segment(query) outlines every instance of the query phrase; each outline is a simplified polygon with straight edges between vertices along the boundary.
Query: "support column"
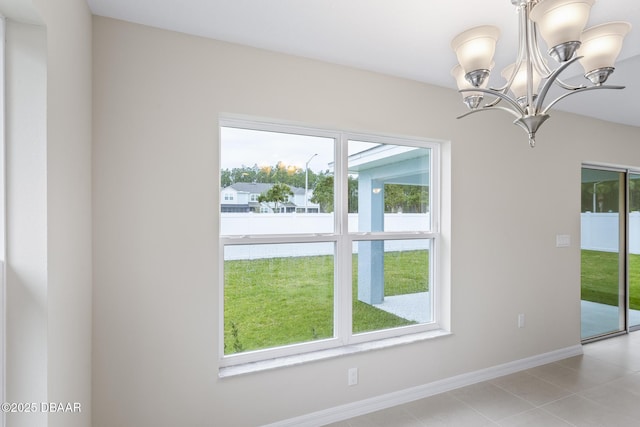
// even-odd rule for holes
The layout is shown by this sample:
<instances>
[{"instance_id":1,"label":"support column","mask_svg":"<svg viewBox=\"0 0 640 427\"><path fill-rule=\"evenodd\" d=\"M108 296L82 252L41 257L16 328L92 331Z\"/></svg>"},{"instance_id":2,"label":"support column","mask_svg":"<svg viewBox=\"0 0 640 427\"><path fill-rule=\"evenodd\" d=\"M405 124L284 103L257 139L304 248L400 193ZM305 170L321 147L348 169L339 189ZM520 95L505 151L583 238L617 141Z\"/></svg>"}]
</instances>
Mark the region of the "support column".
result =
<instances>
[{"instance_id":1,"label":"support column","mask_svg":"<svg viewBox=\"0 0 640 427\"><path fill-rule=\"evenodd\" d=\"M358 299L368 304L375 304L382 303L384 299L384 241L360 241L358 245ZM359 231L365 232L384 231L384 185L383 181L373 180L365 175L359 177L358 196L358 215Z\"/></svg>"}]
</instances>

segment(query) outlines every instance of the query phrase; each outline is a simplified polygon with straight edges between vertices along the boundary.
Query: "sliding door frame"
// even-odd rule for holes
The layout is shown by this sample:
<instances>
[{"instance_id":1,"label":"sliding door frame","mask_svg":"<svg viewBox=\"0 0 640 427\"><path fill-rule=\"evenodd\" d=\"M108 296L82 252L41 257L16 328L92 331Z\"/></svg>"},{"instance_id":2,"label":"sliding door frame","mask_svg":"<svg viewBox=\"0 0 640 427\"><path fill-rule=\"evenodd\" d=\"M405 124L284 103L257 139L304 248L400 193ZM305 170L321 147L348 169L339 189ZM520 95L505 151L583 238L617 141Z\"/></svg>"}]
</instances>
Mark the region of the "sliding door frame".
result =
<instances>
[{"instance_id":1,"label":"sliding door frame","mask_svg":"<svg viewBox=\"0 0 640 427\"><path fill-rule=\"evenodd\" d=\"M631 311L630 302L631 293L630 286L630 262L629 258L631 253L630 242L631 237L630 232L630 216L631 210L630 189L631 175L636 175L640 176L640 168L628 168L626 172L625 188L626 196L625 200L626 206L626 218L625 222L626 228L625 232L626 254L625 286L626 304L625 316L626 314L625 323L627 332L630 332L640 330L640 324L634 325L630 325L630 309Z\"/></svg>"},{"instance_id":2,"label":"sliding door frame","mask_svg":"<svg viewBox=\"0 0 640 427\"><path fill-rule=\"evenodd\" d=\"M582 343L586 343L602 339L625 334L636 330L640 330L640 324L631 326L629 313L630 307L630 287L629 283L630 275L629 269L630 241L629 221L630 195L630 174L636 174L640 175L640 168L620 167L590 163L583 163L580 169L592 169L606 171L617 172L622 174L620 181L618 199L619 220L618 231L618 284L619 330L611 332L605 333L582 339Z\"/></svg>"}]
</instances>

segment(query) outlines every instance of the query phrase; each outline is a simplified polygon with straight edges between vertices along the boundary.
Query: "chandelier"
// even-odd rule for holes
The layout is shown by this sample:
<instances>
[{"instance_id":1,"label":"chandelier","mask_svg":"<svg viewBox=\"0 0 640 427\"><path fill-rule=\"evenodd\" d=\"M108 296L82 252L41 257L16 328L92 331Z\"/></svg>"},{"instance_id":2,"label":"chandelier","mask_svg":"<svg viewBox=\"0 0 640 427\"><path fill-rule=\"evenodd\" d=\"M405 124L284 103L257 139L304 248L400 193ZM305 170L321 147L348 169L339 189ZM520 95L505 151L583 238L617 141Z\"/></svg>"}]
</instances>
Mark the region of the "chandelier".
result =
<instances>
[{"instance_id":1,"label":"chandelier","mask_svg":"<svg viewBox=\"0 0 640 427\"><path fill-rule=\"evenodd\" d=\"M501 73L507 83L501 87L488 89L488 78L494 65L493 57L500 30L493 26L481 26L470 29L456 36L451 44L459 63L452 71L463 99L470 111L457 118L461 118L480 111L500 109L512 114L517 118L514 122L528 133L530 147L535 146L535 136L538 129L549 117L548 110L559 101L572 94L597 89L623 89L624 86L603 85L614 70L614 63L621 50L623 38L632 29L628 22L614 22L598 25L585 30L591 8L596 0L510 0L517 10L519 18L519 42L516 62L505 68ZM577 60L583 66L588 85L573 86L560 80L559 75ZM539 34L549 48L547 54L560 65L553 69L549 67L547 57L543 55L538 43ZM553 85L561 87L562 94L544 106L546 96ZM485 94L493 96L489 103L482 105Z\"/></svg>"}]
</instances>

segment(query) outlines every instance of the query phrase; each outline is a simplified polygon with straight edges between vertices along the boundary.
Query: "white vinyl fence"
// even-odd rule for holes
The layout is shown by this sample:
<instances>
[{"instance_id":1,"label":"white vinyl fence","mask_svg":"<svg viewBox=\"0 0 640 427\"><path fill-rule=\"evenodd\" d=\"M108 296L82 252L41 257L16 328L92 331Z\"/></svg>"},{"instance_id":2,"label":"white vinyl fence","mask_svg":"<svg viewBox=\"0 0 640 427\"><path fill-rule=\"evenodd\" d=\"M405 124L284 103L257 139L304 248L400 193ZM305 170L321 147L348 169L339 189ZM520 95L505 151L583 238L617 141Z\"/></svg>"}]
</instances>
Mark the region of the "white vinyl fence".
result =
<instances>
[{"instance_id":1,"label":"white vinyl fence","mask_svg":"<svg viewBox=\"0 0 640 427\"><path fill-rule=\"evenodd\" d=\"M333 232L333 214L264 214L242 213L221 213L221 233L225 235L250 235L307 233L318 234ZM619 213L592 213L581 213L581 249L611 252L618 252L618 241ZM334 253L333 243L309 243L305 244L252 245L227 246L224 255L226 260L302 256L326 255ZM426 230L429 223L429 214L384 214L385 231ZM631 254L640 254L640 212L631 212L629 218L629 248ZM419 240L393 241L385 241L385 251L429 249L429 239ZM349 230L358 230L358 214L349 214ZM358 253L356 244L353 253Z\"/></svg>"},{"instance_id":2,"label":"white vinyl fence","mask_svg":"<svg viewBox=\"0 0 640 427\"><path fill-rule=\"evenodd\" d=\"M589 212L581 214L581 248L584 249L609 252L619 252L619 214L614 212L608 213L594 213ZM640 254L640 212L630 212L629 219L629 251L633 254Z\"/></svg>"},{"instance_id":3,"label":"white vinyl fence","mask_svg":"<svg viewBox=\"0 0 640 427\"><path fill-rule=\"evenodd\" d=\"M221 213L221 234L238 236L251 235L309 233L313 234L332 233L334 228L334 214L289 214ZM230 245L225 247L224 254L224 260L231 260L302 256L330 255L334 253L333 243L308 243L256 245ZM406 214L384 214L385 231L403 231L428 230L430 219L429 214ZM430 244L429 239L419 239L415 240L397 240L385 241L385 252L394 251L428 249ZM349 230L358 231L358 214L349 214L348 221ZM357 244L352 251L357 254Z\"/></svg>"}]
</instances>

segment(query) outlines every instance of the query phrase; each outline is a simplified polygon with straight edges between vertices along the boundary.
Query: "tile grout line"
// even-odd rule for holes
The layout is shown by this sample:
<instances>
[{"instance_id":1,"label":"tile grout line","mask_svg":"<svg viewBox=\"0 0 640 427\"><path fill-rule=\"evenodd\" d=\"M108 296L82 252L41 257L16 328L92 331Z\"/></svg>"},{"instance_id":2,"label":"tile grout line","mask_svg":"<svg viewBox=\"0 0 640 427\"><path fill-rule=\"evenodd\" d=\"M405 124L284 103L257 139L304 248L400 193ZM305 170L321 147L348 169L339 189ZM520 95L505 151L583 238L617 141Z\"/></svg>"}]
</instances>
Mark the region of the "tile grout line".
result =
<instances>
[{"instance_id":1,"label":"tile grout line","mask_svg":"<svg viewBox=\"0 0 640 427\"><path fill-rule=\"evenodd\" d=\"M474 407L456 396L450 391L449 391L445 393L455 400L469 409L470 409L488 421L494 424L495 424L495 422L484 414L479 411ZM475 383L477 384L481 384L482 382L480 383Z\"/></svg>"}]
</instances>

